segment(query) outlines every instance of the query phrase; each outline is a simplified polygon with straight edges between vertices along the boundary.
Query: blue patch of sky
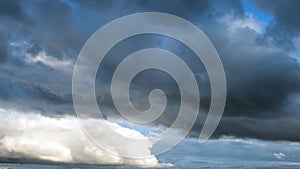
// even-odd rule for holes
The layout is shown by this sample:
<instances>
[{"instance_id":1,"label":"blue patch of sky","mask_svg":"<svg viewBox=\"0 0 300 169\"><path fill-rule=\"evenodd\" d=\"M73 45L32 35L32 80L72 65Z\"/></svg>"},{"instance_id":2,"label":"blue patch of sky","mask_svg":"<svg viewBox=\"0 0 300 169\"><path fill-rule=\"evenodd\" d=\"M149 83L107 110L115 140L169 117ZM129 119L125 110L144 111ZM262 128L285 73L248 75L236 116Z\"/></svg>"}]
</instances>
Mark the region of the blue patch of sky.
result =
<instances>
[{"instance_id":1,"label":"blue patch of sky","mask_svg":"<svg viewBox=\"0 0 300 169\"><path fill-rule=\"evenodd\" d=\"M256 7L255 6L251 1L252 0L242 0L242 2L245 12L252 15L255 19L261 22L265 23L266 26L263 28L262 32L265 32L265 29L267 25L271 22L273 18L272 15L269 14Z\"/></svg>"},{"instance_id":2,"label":"blue patch of sky","mask_svg":"<svg viewBox=\"0 0 300 169\"><path fill-rule=\"evenodd\" d=\"M272 16L261 10L256 7L252 4L251 0L243 0L242 3L244 7L245 12L252 14L255 18L265 23L269 23L272 19Z\"/></svg>"}]
</instances>

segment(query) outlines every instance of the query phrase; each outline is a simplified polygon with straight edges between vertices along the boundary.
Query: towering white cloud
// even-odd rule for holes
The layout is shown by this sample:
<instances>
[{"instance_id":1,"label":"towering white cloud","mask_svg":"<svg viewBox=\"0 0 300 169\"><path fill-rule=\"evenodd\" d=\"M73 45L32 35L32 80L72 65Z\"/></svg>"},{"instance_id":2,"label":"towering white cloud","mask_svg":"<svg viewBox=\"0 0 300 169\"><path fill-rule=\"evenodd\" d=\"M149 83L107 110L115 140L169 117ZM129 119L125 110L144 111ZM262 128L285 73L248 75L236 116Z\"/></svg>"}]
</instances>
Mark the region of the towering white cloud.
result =
<instances>
[{"instance_id":1,"label":"towering white cloud","mask_svg":"<svg viewBox=\"0 0 300 169\"><path fill-rule=\"evenodd\" d=\"M113 155L99 148L87 138L81 130L76 118L74 117L52 118L32 113L21 113L16 111L0 109L0 157L10 158L27 158L54 162L73 163L95 164L104 165L130 165L151 167L155 166L170 165L168 164L160 164L155 156L151 155L150 148L152 144L149 140L149 145L144 145L138 149L133 150L136 151L140 151L141 154L146 154L150 155L150 158L144 159L129 159ZM139 138L147 138L135 130L125 128L117 124L112 123L110 124L125 135L132 136ZM134 147L128 142L117 141L116 144L121 144L116 146L116 152L126 151L131 152L125 147ZM107 121L92 119L94 120L89 120L92 126L96 123L106 123ZM102 135L103 139L110 141L114 141L109 134L105 135Z\"/></svg>"}]
</instances>

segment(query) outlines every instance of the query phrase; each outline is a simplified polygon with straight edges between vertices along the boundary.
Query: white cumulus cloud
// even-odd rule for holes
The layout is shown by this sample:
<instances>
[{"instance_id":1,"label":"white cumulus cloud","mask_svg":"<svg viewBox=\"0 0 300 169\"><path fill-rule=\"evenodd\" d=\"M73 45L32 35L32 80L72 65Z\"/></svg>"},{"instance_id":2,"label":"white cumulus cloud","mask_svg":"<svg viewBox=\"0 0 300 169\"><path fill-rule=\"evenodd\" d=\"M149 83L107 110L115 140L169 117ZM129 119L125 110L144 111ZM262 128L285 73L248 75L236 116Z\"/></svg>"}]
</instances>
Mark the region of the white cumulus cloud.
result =
<instances>
[{"instance_id":1,"label":"white cumulus cloud","mask_svg":"<svg viewBox=\"0 0 300 169\"><path fill-rule=\"evenodd\" d=\"M154 144L149 140L149 145L140 145L139 148L134 150L142 154L147 154L151 158L139 159L122 158L122 157L113 155L103 150L90 141L84 134L81 129L76 118L68 116L61 118L53 118L31 113L22 113L12 110L6 110L0 109L0 158L17 158L21 159L25 158L41 160L45 160L53 162L74 163L94 164L105 165L129 165L150 167L171 166L170 164L160 164L155 156L151 155L150 147ZM132 129L125 128L117 124L102 120L90 119L91 125L102 123L109 123L125 135L133 136L146 139L148 139L137 131ZM135 147L129 142L122 142L122 140L114 140L109 134L99 136L108 141L116 143L115 151L121 154L131 154L127 147ZM125 153L120 151L129 151Z\"/></svg>"}]
</instances>

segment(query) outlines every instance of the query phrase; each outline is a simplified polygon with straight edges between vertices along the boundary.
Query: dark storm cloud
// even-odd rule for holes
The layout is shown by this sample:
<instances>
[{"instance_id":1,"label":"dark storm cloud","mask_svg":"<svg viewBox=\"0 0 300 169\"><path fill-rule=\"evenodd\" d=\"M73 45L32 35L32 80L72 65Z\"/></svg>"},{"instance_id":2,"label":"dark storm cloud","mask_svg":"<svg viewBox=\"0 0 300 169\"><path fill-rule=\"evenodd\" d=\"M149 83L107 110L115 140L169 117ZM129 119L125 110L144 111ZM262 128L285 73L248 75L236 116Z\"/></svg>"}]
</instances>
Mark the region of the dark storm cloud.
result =
<instances>
[{"instance_id":1,"label":"dark storm cloud","mask_svg":"<svg viewBox=\"0 0 300 169\"><path fill-rule=\"evenodd\" d=\"M79 50L84 41L85 32L79 30L82 28L76 25L72 16L72 11L70 6L64 2L58 1L54 3L51 1L31 1L31 3L27 3L23 1L1 1L0 18L1 25L0 28L1 32L0 37L0 62L4 64L0 67L1 87L1 97L2 107L12 107L23 110L37 110L49 115L73 113L71 93L71 72L70 68L63 64L58 70L55 66L56 62L64 60L72 63L75 55ZM38 60L33 62L27 57L35 59L40 52L43 52L49 57L43 60Z\"/></svg>"},{"instance_id":2,"label":"dark storm cloud","mask_svg":"<svg viewBox=\"0 0 300 169\"><path fill-rule=\"evenodd\" d=\"M17 110L22 111L31 111L40 112L47 115L52 116L62 114L69 114L73 112L72 105L72 98L70 94L58 93L54 91L50 91L44 87L36 86L32 83L28 84L4 78L0 78L0 92L1 108L8 108L12 107Z\"/></svg>"},{"instance_id":3,"label":"dark storm cloud","mask_svg":"<svg viewBox=\"0 0 300 169\"><path fill-rule=\"evenodd\" d=\"M5 36L4 35L0 33L0 64L6 61L8 57L8 43Z\"/></svg>"},{"instance_id":4,"label":"dark storm cloud","mask_svg":"<svg viewBox=\"0 0 300 169\"><path fill-rule=\"evenodd\" d=\"M87 36L81 26L76 23L76 18L73 18L73 12L71 8L67 3L60 1L54 3L51 1L36 1L34 10L30 11L31 7L26 5L24 8L29 11L29 14L34 22L28 29L32 29L30 37L33 41L33 50L39 49L47 53L48 55L62 59L63 58L75 57Z\"/></svg>"},{"instance_id":5,"label":"dark storm cloud","mask_svg":"<svg viewBox=\"0 0 300 169\"><path fill-rule=\"evenodd\" d=\"M1 2L0 0L0 17L10 17L14 19L21 19L25 16L24 15L23 11L19 3L19 1L2 0Z\"/></svg>"},{"instance_id":6,"label":"dark storm cloud","mask_svg":"<svg viewBox=\"0 0 300 169\"><path fill-rule=\"evenodd\" d=\"M298 130L300 126L294 119L299 118L299 105L300 88L298 84L300 83L300 69L299 62L289 56L287 52L278 46L274 48L274 44L270 43L261 43L260 39L262 35L249 28L242 28L232 31L226 30L231 26L227 27L216 23L207 34L214 44L223 62L224 68L226 73L228 90L226 108L225 106L224 116L214 136L218 137L222 135L232 135L242 137L250 137L269 140L286 140L299 141ZM198 125L194 125L194 132L190 134L197 137L202 126L203 122L198 121ZM215 34L219 28L226 32L232 32L229 34ZM287 123L290 119L291 123Z\"/></svg>"},{"instance_id":7,"label":"dark storm cloud","mask_svg":"<svg viewBox=\"0 0 300 169\"><path fill-rule=\"evenodd\" d=\"M284 0L268 0L264 1L254 0L254 4L256 4L256 5L267 13L271 14L274 18L277 25L278 26L288 27L291 28L296 31L299 31L300 27L299 18L300 20L300 13L299 9L300 3L299 1L288 0L282 1Z\"/></svg>"},{"instance_id":8,"label":"dark storm cloud","mask_svg":"<svg viewBox=\"0 0 300 169\"><path fill-rule=\"evenodd\" d=\"M15 1L3 0L1 1L0 2L0 23L1 21L0 30L0 64L4 62L6 62L9 57L9 44L10 40L19 34L18 32L13 32L15 33L9 32L13 29L17 30L18 28L17 26L12 24L12 22L19 22L23 24L26 24L30 22L30 20L26 14L23 10L19 1Z\"/></svg>"},{"instance_id":9,"label":"dark storm cloud","mask_svg":"<svg viewBox=\"0 0 300 169\"><path fill-rule=\"evenodd\" d=\"M227 115L240 116L262 116L273 117L279 115L282 107L286 106L285 100L288 99L291 94L299 94L300 88L299 84L300 80L299 74L300 72L299 63L294 59L279 51L273 51L266 46L259 45L248 38L247 40L239 40L232 43L227 43L226 49L222 50L220 54L224 59L224 65L228 80L228 92L226 112ZM243 36L243 34L252 34L247 30L240 30L242 31L233 36ZM231 51L234 47L240 50L237 51Z\"/></svg>"},{"instance_id":10,"label":"dark storm cloud","mask_svg":"<svg viewBox=\"0 0 300 169\"><path fill-rule=\"evenodd\" d=\"M225 135L229 133L234 136L244 138L254 138L266 140L280 140L299 141L300 137L298 133L300 132L299 123L299 115L298 118L292 118L286 117L278 119L267 119L247 118L243 117L239 118L224 118L220 124L220 128L216 131L215 136Z\"/></svg>"},{"instance_id":11,"label":"dark storm cloud","mask_svg":"<svg viewBox=\"0 0 300 169\"><path fill-rule=\"evenodd\" d=\"M299 36L300 32L300 13L298 9L300 5L300 1L285 0L287 1L280 0L268 1L270 0L264 1L255 0L253 3L255 5L266 13L271 15L273 18L272 23L268 25L267 31L267 35L272 37L277 45L284 46L286 50L294 50L295 47L292 41L295 36Z\"/></svg>"},{"instance_id":12,"label":"dark storm cloud","mask_svg":"<svg viewBox=\"0 0 300 169\"><path fill-rule=\"evenodd\" d=\"M296 118L299 118L299 111L300 105L298 99L300 95L300 88L298 84L300 83L300 69L299 62L289 56L289 53L279 46L273 47L276 45L269 42L261 43L260 38L264 36L248 28L240 28L229 34L219 34L215 35L216 29L207 34L213 42L223 62L224 68L226 73L228 90L226 107L225 108L224 117L215 134L216 138L221 135L231 135L245 137L251 137L270 140L288 140L299 141L298 130L300 124L292 121ZM224 26L215 24L213 28L218 29L227 30ZM202 126L195 126L197 131ZM293 122L289 127L288 120Z\"/></svg>"},{"instance_id":13,"label":"dark storm cloud","mask_svg":"<svg viewBox=\"0 0 300 169\"><path fill-rule=\"evenodd\" d=\"M172 3L159 1L134 1L130 3L119 1L76 1L0 1L0 64L0 98L2 107L13 107L21 109L34 109L48 115L74 113L71 96L71 80L72 66L65 66L69 63L74 64L76 57L82 46L89 36L106 23L124 15L137 12L152 11L165 12L177 15L190 21L202 29L215 46L223 63L227 77L228 89L227 101L223 119L216 133L216 137L223 135L232 135L242 137L251 137L263 139L300 141L300 137L294 133L299 133L300 123L292 119L299 118L300 78L299 62L289 56L292 49L289 44L293 45L292 39L297 37L300 25L298 11L299 3L294 1L260 1L252 3L260 9L271 15L274 20L268 24L265 33L258 32L246 26L234 28L234 20L245 21L250 18L245 13L241 1L172 1ZM192 52L181 44L173 40L162 37L149 36L144 38L136 37L122 42L108 54L105 64L100 65L96 82L97 99L107 112L107 116L115 112L110 93L109 83L114 70L120 61L129 54L139 49L147 47L157 47L169 50L179 55L183 60L187 62L196 75L200 87L201 99L201 112L208 112L210 97L210 86L208 77L202 64L196 60ZM133 80L131 95L133 103L137 108L143 110L149 107L147 96L153 87L159 87L165 90L169 99L166 114L156 122L161 124L170 125L176 117L180 100L177 86L172 78L158 72L143 72ZM200 130L203 119L198 118L193 135ZM146 79L157 79L154 83ZM46 56L40 55L41 51Z\"/></svg>"},{"instance_id":14,"label":"dark storm cloud","mask_svg":"<svg viewBox=\"0 0 300 169\"><path fill-rule=\"evenodd\" d=\"M16 1L2 0L4 1L0 1L0 20L11 19L18 20L25 19L24 16L25 16L20 5ZM8 57L8 39L6 32L2 29L6 29L0 26L0 31L1 29L0 36L0 64L6 61Z\"/></svg>"}]
</instances>

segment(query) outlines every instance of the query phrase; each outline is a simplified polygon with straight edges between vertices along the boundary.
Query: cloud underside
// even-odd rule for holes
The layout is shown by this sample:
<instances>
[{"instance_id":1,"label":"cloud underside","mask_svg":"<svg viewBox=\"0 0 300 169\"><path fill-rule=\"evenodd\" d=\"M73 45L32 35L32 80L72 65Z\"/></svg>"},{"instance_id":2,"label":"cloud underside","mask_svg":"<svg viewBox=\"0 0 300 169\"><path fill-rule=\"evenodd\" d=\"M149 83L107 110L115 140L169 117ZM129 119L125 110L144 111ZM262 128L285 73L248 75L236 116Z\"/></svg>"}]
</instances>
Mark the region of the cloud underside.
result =
<instances>
[{"instance_id":1,"label":"cloud underside","mask_svg":"<svg viewBox=\"0 0 300 169\"><path fill-rule=\"evenodd\" d=\"M156 1L133 1L129 3L114 1L101 2L95 1L34 1L27 3L20 1L4 1L0 1L0 92L1 108L8 110L13 109L24 113L33 111L38 112L43 116L59 118L68 115L75 115L72 102L71 85L72 70L78 54L82 46L89 36L106 23L124 15L136 12L152 11L165 12L185 18L200 28L210 39L218 52L223 63L227 79L228 93L224 116L214 136L219 137L223 135L231 135L239 137L247 137L270 140L279 140L300 141L299 131L300 85L299 52L299 19L298 2L290 1L261 2L255 0L250 4L272 18L270 22L266 23L253 13L247 13L241 1L230 1L226 2L218 1L175 1L171 3ZM204 67L191 50L179 42L166 37L151 35L138 36L127 39L120 43L109 52L98 70L96 82L96 92L99 105L104 111L105 117L112 118L119 117L114 107L110 94L110 81L115 68L121 60L129 54L137 50L150 47L158 47L169 50L180 56L190 67L195 74L199 86L201 97L201 107L200 112L206 114L210 105L210 83ZM169 126L176 119L181 96L173 79L164 73L152 70L141 73L132 81L131 94L133 105L141 110L145 110L149 107L148 94L153 88L160 88L165 91L168 99L168 104L164 115L152 124ZM190 137L197 137L204 120L202 116L198 118ZM16 144L22 141L15 138Z\"/></svg>"}]
</instances>

